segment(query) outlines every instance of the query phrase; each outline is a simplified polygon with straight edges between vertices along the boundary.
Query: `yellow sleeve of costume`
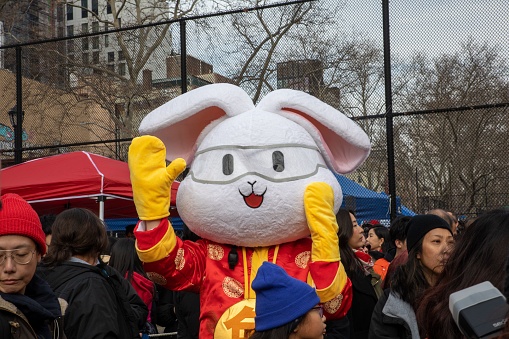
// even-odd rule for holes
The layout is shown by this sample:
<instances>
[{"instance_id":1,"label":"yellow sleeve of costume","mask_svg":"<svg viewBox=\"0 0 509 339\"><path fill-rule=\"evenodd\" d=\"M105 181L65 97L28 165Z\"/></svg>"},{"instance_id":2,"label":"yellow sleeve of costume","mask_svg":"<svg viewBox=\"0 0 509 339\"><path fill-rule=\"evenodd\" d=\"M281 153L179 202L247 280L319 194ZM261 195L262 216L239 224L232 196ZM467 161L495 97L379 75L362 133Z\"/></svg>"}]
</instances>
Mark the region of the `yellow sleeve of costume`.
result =
<instances>
[{"instance_id":1,"label":"yellow sleeve of costume","mask_svg":"<svg viewBox=\"0 0 509 339\"><path fill-rule=\"evenodd\" d=\"M174 250L177 243L175 233L171 224L168 219L162 219L159 225L155 228L149 231L135 231L136 241L136 250L141 261L145 263L149 263L158 261L166 257Z\"/></svg>"},{"instance_id":2,"label":"yellow sleeve of costume","mask_svg":"<svg viewBox=\"0 0 509 339\"><path fill-rule=\"evenodd\" d=\"M340 254L337 234L339 229L334 211L334 194L332 188L327 183L321 182L315 182L307 186L304 196L304 205L308 226L310 230L312 242L310 273L313 280L316 286L318 295L323 303L336 297L341 294L347 282L347 275L340 261Z\"/></svg>"}]
</instances>

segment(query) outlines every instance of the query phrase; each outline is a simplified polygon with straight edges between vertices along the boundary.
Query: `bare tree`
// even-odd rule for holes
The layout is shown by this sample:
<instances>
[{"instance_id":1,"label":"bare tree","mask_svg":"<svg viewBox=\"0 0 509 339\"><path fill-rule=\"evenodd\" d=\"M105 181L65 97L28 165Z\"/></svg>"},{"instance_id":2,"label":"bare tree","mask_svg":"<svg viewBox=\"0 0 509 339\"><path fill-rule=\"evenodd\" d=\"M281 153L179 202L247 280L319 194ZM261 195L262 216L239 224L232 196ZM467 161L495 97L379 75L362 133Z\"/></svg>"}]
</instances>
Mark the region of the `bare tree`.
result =
<instances>
[{"instance_id":1,"label":"bare tree","mask_svg":"<svg viewBox=\"0 0 509 339\"><path fill-rule=\"evenodd\" d=\"M503 174L509 169L505 154L505 149L509 143L507 108L496 108L471 111L468 107L481 104L508 102L509 96L509 84L506 77L508 69L507 62L496 47L476 43L471 39L464 43L460 52L450 55L442 55L430 61L422 55L415 56L412 63L414 80L407 88L405 95L408 110L425 110L452 107L466 107L461 111L423 115L406 120L406 130L401 135L401 144L406 146L402 155L410 168L417 169L417 186L443 203L446 208L463 210L457 212L474 213L482 207L487 208L497 190L502 186L507 190L509 185Z\"/></svg>"},{"instance_id":2,"label":"bare tree","mask_svg":"<svg viewBox=\"0 0 509 339\"><path fill-rule=\"evenodd\" d=\"M298 4L288 5L245 13L237 14L230 16L232 29L227 35L219 33L223 40L221 44L222 53L230 57L235 64L229 70L228 76L249 92L255 102L268 92L276 88L277 62L289 60L284 56L289 54L299 30L312 25L318 26L326 23L329 18L326 11L313 2L306 2ZM265 0L244 1L246 7L255 7L265 5ZM218 30L208 30L209 35L213 41L218 34Z\"/></svg>"}]
</instances>

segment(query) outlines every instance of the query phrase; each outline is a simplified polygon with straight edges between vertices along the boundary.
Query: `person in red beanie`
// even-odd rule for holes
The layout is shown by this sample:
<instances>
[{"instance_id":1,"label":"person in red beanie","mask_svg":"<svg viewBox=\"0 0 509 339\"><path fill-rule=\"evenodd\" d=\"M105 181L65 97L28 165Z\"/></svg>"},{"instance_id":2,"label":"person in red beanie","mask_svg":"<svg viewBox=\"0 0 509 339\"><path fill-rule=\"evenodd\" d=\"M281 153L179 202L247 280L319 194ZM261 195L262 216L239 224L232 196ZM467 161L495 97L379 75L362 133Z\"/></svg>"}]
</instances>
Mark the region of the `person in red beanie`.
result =
<instances>
[{"instance_id":1,"label":"person in red beanie","mask_svg":"<svg viewBox=\"0 0 509 339\"><path fill-rule=\"evenodd\" d=\"M0 212L0 338L64 338L61 322L61 312L58 300L46 281L35 274L38 263L46 251L45 235L38 215L28 203L17 194L6 194L1 197L2 205Z\"/></svg>"}]
</instances>

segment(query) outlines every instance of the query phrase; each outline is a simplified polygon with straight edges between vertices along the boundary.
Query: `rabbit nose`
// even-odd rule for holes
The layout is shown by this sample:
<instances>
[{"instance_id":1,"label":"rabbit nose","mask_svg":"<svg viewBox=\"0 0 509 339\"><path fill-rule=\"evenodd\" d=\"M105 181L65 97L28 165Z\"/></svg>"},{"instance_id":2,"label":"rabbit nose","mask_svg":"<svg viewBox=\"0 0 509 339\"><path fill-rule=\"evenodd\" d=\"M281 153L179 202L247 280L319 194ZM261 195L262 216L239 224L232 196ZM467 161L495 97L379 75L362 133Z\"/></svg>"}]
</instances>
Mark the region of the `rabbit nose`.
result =
<instances>
[{"instance_id":1,"label":"rabbit nose","mask_svg":"<svg viewBox=\"0 0 509 339\"><path fill-rule=\"evenodd\" d=\"M253 185L256 184L257 181L251 182L248 181L248 185L249 183L251 186L255 186Z\"/></svg>"}]
</instances>

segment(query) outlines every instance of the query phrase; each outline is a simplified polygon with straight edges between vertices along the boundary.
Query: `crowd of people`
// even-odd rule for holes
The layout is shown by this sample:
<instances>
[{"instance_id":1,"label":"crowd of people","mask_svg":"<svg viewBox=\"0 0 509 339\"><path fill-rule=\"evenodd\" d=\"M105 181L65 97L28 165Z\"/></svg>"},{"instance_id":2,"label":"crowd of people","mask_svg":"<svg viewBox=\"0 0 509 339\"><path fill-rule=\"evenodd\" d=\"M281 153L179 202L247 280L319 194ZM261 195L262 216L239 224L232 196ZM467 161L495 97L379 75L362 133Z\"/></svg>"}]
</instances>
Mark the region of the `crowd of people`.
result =
<instances>
[{"instance_id":1,"label":"crowd of people","mask_svg":"<svg viewBox=\"0 0 509 339\"><path fill-rule=\"evenodd\" d=\"M442 210L434 210L412 217L398 217L387 228L373 220L360 226L353 211L341 209L336 214L341 262L351 283L353 293L352 306L344 319L327 320L315 288L288 275L282 267L266 262L262 264L251 286L257 295L255 325L251 339L286 338L464 338L449 308L449 295L487 280L508 298L509 290L508 269L509 211L500 209L484 213L465 226L452 214ZM146 337L166 327L166 332L176 332L179 339L198 338L199 314L199 295L192 292L177 292L161 289L147 275L136 252L134 238L109 240L103 222L91 211L80 208L68 209L55 217L39 216L27 202L14 193L1 196L0 225L0 338L135 338ZM497 334L500 338L509 337L509 324ZM183 238L197 240L196 236L186 229Z\"/></svg>"}]
</instances>

